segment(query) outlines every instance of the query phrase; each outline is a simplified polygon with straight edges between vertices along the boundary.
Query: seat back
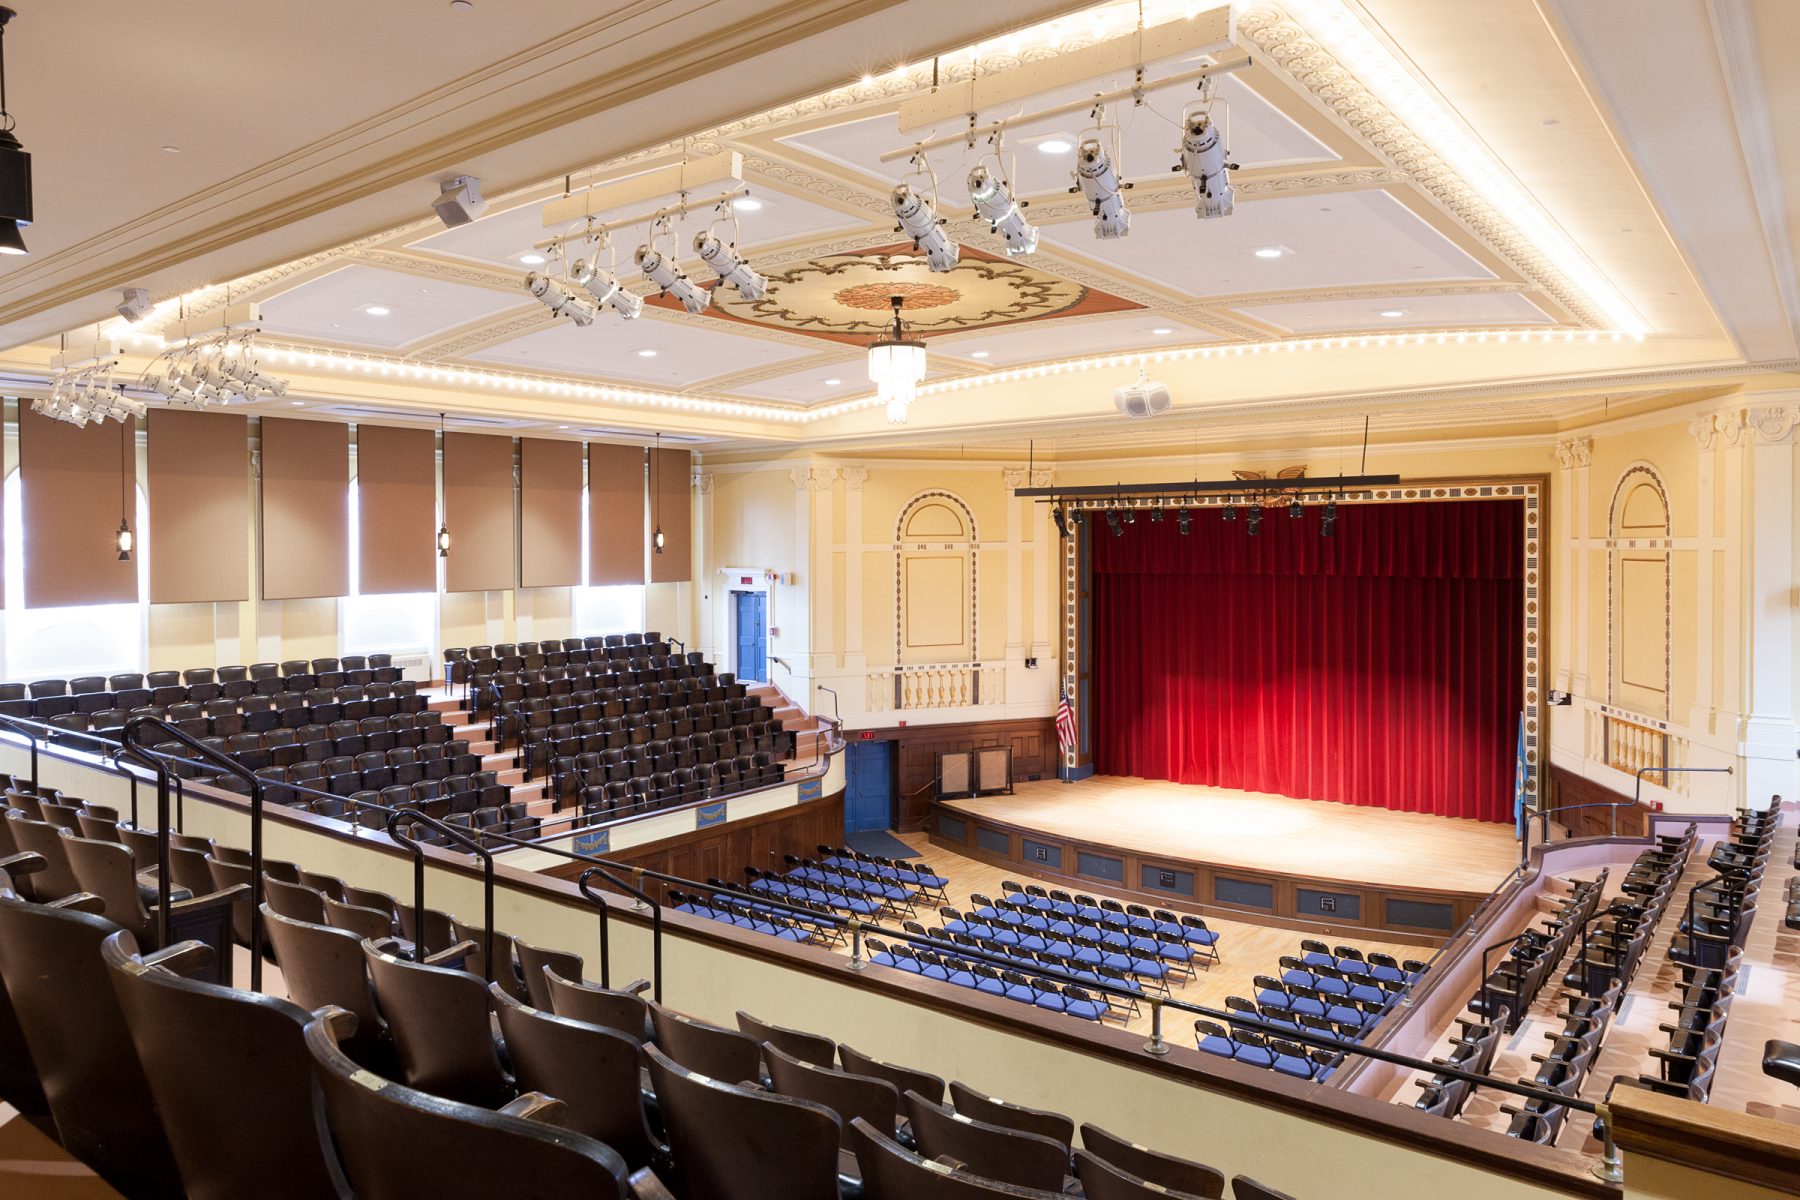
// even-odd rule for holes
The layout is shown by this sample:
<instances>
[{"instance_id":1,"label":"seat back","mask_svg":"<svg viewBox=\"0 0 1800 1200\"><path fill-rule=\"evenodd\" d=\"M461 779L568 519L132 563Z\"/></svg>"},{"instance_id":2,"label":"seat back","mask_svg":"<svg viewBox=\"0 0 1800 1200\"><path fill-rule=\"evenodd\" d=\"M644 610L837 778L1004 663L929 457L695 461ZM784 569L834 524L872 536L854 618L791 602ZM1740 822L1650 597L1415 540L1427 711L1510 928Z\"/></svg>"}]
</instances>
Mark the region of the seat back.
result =
<instances>
[{"instance_id":1,"label":"seat back","mask_svg":"<svg viewBox=\"0 0 1800 1200\"><path fill-rule=\"evenodd\" d=\"M367 1073L342 1051L332 1025L336 1016L329 1011L310 1020L304 1034L323 1096L328 1122L345 1174L358 1200L414 1200L427 1196L518 1196L526 1180L531 1194L621 1200L628 1196L628 1170L619 1155L607 1146L570 1131L434 1096L392 1082L373 1087Z\"/></svg>"},{"instance_id":2,"label":"seat back","mask_svg":"<svg viewBox=\"0 0 1800 1200\"><path fill-rule=\"evenodd\" d=\"M311 887L266 878L264 884L268 907L281 916L318 925L325 923L322 893Z\"/></svg>"},{"instance_id":3,"label":"seat back","mask_svg":"<svg viewBox=\"0 0 1800 1200\"><path fill-rule=\"evenodd\" d=\"M612 1029L641 1042L651 1040L650 1019L647 1003L637 994L596 987L564 977L552 966L543 971L552 1002L549 1010L557 1015Z\"/></svg>"},{"instance_id":4,"label":"seat back","mask_svg":"<svg viewBox=\"0 0 1800 1200\"><path fill-rule=\"evenodd\" d=\"M567 1106L561 1125L612 1146L634 1170L648 1165L656 1147L646 1123L639 1082L639 1042L616 1031L559 1016L518 1002L497 983L489 990L519 1089L552 1095Z\"/></svg>"},{"instance_id":5,"label":"seat back","mask_svg":"<svg viewBox=\"0 0 1800 1200\"><path fill-rule=\"evenodd\" d=\"M844 1070L849 1073L883 1079L892 1084L902 1095L911 1090L933 1103L942 1103L946 1090L945 1080L929 1073L881 1061L866 1055L845 1044L840 1044L837 1049Z\"/></svg>"},{"instance_id":6,"label":"seat back","mask_svg":"<svg viewBox=\"0 0 1800 1200\"><path fill-rule=\"evenodd\" d=\"M43 902L62 898L81 890L66 853L64 832L53 824L21 815L16 812L6 818L9 822L8 829L19 851L42 855L45 867L28 877L33 896Z\"/></svg>"},{"instance_id":7,"label":"seat back","mask_svg":"<svg viewBox=\"0 0 1800 1200\"><path fill-rule=\"evenodd\" d=\"M9 996L40 1078L63 1147L116 1188L129 1196L179 1197L183 1194L179 1174L99 948L120 927L98 916L0 897L0 982Z\"/></svg>"},{"instance_id":8,"label":"seat back","mask_svg":"<svg viewBox=\"0 0 1800 1200\"><path fill-rule=\"evenodd\" d=\"M706 1075L685 1070L654 1045L643 1049L668 1138L678 1193L686 1197L729 1197L733 1200L837 1200L838 1118L827 1108L801 1100L738 1088Z\"/></svg>"},{"instance_id":9,"label":"seat back","mask_svg":"<svg viewBox=\"0 0 1800 1200\"><path fill-rule=\"evenodd\" d=\"M850 1122L861 1117L877 1130L892 1133L896 1126L900 1100L898 1090L885 1080L849 1074L789 1055L770 1042L763 1045L763 1053L775 1091L780 1094L814 1102L835 1112L840 1120L844 1148L851 1149L848 1134Z\"/></svg>"},{"instance_id":10,"label":"seat back","mask_svg":"<svg viewBox=\"0 0 1800 1200\"><path fill-rule=\"evenodd\" d=\"M1292 1196L1261 1184L1247 1177L1239 1175L1232 1178L1232 1193L1235 1200L1296 1200Z\"/></svg>"},{"instance_id":11,"label":"seat back","mask_svg":"<svg viewBox=\"0 0 1800 1200\"><path fill-rule=\"evenodd\" d=\"M920 1157L872 1127L869 1122L858 1118L852 1124L850 1142L861 1172L865 1200L994 1200L1001 1197L1051 1200L1061 1194L1024 1188L946 1170L944 1166Z\"/></svg>"},{"instance_id":12,"label":"seat back","mask_svg":"<svg viewBox=\"0 0 1800 1200\"><path fill-rule=\"evenodd\" d=\"M1082 1149L1075 1154L1075 1168L1087 1200L1192 1200L1202 1200L1197 1194L1166 1188L1125 1171Z\"/></svg>"},{"instance_id":13,"label":"seat back","mask_svg":"<svg viewBox=\"0 0 1800 1200\"><path fill-rule=\"evenodd\" d=\"M110 935L101 946L111 981L189 1196L197 1198L247 1196L309 1200L350 1195L332 1155L325 1149L323 1113L311 1084L312 1063L302 1035L310 1013L287 1000L186 979L144 961L136 952L128 932ZM190 941L174 948L177 953L204 949ZM255 1114L255 1129L245 1127L246 1114Z\"/></svg>"},{"instance_id":14,"label":"seat back","mask_svg":"<svg viewBox=\"0 0 1800 1200\"><path fill-rule=\"evenodd\" d=\"M650 1010L656 1045L674 1061L689 1071L731 1084L759 1081L760 1048L755 1040L740 1033L692 1019L651 1002Z\"/></svg>"},{"instance_id":15,"label":"seat back","mask_svg":"<svg viewBox=\"0 0 1800 1200\"><path fill-rule=\"evenodd\" d=\"M392 1033L405 1084L442 1097L492 1108L509 1101L514 1090L501 1065L490 1027L487 985L483 979L468 972L408 962L378 950L365 940L363 948L378 1005Z\"/></svg>"},{"instance_id":16,"label":"seat back","mask_svg":"<svg viewBox=\"0 0 1800 1200\"><path fill-rule=\"evenodd\" d=\"M903 1099L921 1155L933 1159L946 1155L963 1163L973 1173L1022 1187L1061 1192L1070 1160L1067 1147L1049 1139L960 1116L942 1105L934 1104L909 1091Z\"/></svg>"},{"instance_id":17,"label":"seat back","mask_svg":"<svg viewBox=\"0 0 1800 1200\"><path fill-rule=\"evenodd\" d=\"M1004 1128L1037 1135L1058 1142L1066 1148L1071 1145L1074 1132L1074 1121L1062 1114L1010 1104L976 1091L958 1081L952 1081L949 1086L952 1104L957 1113Z\"/></svg>"},{"instance_id":18,"label":"seat back","mask_svg":"<svg viewBox=\"0 0 1800 1200\"><path fill-rule=\"evenodd\" d=\"M325 924L353 933L360 938L378 940L393 936L393 923L391 912L350 902L340 902L326 895L322 900Z\"/></svg>"},{"instance_id":19,"label":"seat back","mask_svg":"<svg viewBox=\"0 0 1800 1200\"><path fill-rule=\"evenodd\" d=\"M326 1006L344 1009L356 1018L355 1043L368 1045L379 1037L386 1026L376 1010L368 979L361 936L347 930L286 917L264 903L265 929L290 1000L311 1012Z\"/></svg>"},{"instance_id":20,"label":"seat back","mask_svg":"<svg viewBox=\"0 0 1800 1200\"><path fill-rule=\"evenodd\" d=\"M550 967L566 980L580 981L584 964L581 956L563 951L539 947L516 938L514 943L518 957L520 969L530 1004L534 1007L552 1013L556 1011L544 969Z\"/></svg>"},{"instance_id":21,"label":"seat back","mask_svg":"<svg viewBox=\"0 0 1800 1200\"><path fill-rule=\"evenodd\" d=\"M1092 1124L1083 1124L1080 1128L1082 1146L1088 1154L1127 1174L1176 1192L1218 1200L1223 1194L1225 1179L1223 1174L1211 1167L1157 1152L1114 1135Z\"/></svg>"},{"instance_id":22,"label":"seat back","mask_svg":"<svg viewBox=\"0 0 1800 1200\"><path fill-rule=\"evenodd\" d=\"M740 1031L760 1043L771 1043L792 1057L829 1070L834 1067L837 1047L832 1040L818 1035L767 1024L739 1009L735 1016Z\"/></svg>"},{"instance_id":23,"label":"seat back","mask_svg":"<svg viewBox=\"0 0 1800 1200\"><path fill-rule=\"evenodd\" d=\"M129 850L117 843L64 836L63 847L80 890L101 897L108 918L131 933L139 946L155 949L155 928L139 894L132 856Z\"/></svg>"}]
</instances>

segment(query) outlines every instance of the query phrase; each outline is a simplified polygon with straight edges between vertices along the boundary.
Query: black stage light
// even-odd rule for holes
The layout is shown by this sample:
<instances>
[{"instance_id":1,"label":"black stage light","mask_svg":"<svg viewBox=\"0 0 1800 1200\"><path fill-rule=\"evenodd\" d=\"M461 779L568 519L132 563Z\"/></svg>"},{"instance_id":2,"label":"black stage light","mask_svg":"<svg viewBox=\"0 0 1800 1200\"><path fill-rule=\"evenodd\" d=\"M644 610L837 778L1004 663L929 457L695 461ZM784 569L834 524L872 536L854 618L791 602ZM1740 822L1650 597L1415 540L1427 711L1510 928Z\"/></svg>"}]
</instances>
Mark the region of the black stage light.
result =
<instances>
[{"instance_id":1,"label":"black stage light","mask_svg":"<svg viewBox=\"0 0 1800 1200\"><path fill-rule=\"evenodd\" d=\"M1154 523L1160 523L1164 521L1165 517L1164 511L1160 506L1151 510L1151 521Z\"/></svg>"},{"instance_id":2,"label":"black stage light","mask_svg":"<svg viewBox=\"0 0 1800 1200\"><path fill-rule=\"evenodd\" d=\"M1189 534L1190 526L1190 511L1185 507L1178 509L1177 518L1178 530L1181 535L1185 536Z\"/></svg>"},{"instance_id":3,"label":"black stage light","mask_svg":"<svg viewBox=\"0 0 1800 1200\"><path fill-rule=\"evenodd\" d=\"M1292 519L1298 520L1303 518L1303 506L1299 498L1290 502L1288 510L1288 516Z\"/></svg>"},{"instance_id":4,"label":"black stage light","mask_svg":"<svg viewBox=\"0 0 1800 1200\"><path fill-rule=\"evenodd\" d=\"M1051 513L1060 537L1066 538L1069 533L1068 520L1063 510L1059 507L1052 507Z\"/></svg>"},{"instance_id":5,"label":"black stage light","mask_svg":"<svg viewBox=\"0 0 1800 1200\"><path fill-rule=\"evenodd\" d=\"M1115 537L1122 536L1123 527L1117 510L1107 509L1105 515L1109 528Z\"/></svg>"},{"instance_id":6,"label":"black stage light","mask_svg":"<svg viewBox=\"0 0 1800 1200\"><path fill-rule=\"evenodd\" d=\"M1235 521L1237 518L1237 510L1235 504L1235 497L1228 496L1227 500L1222 512L1223 519L1227 521Z\"/></svg>"},{"instance_id":7,"label":"black stage light","mask_svg":"<svg viewBox=\"0 0 1800 1200\"><path fill-rule=\"evenodd\" d=\"M1247 522L1247 532L1249 536L1258 536L1264 515L1261 503L1251 507Z\"/></svg>"},{"instance_id":8,"label":"black stage light","mask_svg":"<svg viewBox=\"0 0 1800 1200\"><path fill-rule=\"evenodd\" d=\"M1070 515L1070 520L1073 525L1078 527L1085 524L1085 514L1084 510L1077 508Z\"/></svg>"},{"instance_id":9,"label":"black stage light","mask_svg":"<svg viewBox=\"0 0 1800 1200\"><path fill-rule=\"evenodd\" d=\"M1324 506L1320 531L1322 537L1333 537L1335 532L1335 525L1337 518L1337 507L1335 499L1330 499Z\"/></svg>"},{"instance_id":10,"label":"black stage light","mask_svg":"<svg viewBox=\"0 0 1800 1200\"><path fill-rule=\"evenodd\" d=\"M4 32L6 24L17 15L12 9L0 6L0 254L23 255L28 253L20 231L33 221L31 159L13 132L15 118L5 109Z\"/></svg>"},{"instance_id":11,"label":"black stage light","mask_svg":"<svg viewBox=\"0 0 1800 1200\"><path fill-rule=\"evenodd\" d=\"M1123 521L1127 524L1134 524L1136 519L1134 509L1128 508L1123 512Z\"/></svg>"}]
</instances>

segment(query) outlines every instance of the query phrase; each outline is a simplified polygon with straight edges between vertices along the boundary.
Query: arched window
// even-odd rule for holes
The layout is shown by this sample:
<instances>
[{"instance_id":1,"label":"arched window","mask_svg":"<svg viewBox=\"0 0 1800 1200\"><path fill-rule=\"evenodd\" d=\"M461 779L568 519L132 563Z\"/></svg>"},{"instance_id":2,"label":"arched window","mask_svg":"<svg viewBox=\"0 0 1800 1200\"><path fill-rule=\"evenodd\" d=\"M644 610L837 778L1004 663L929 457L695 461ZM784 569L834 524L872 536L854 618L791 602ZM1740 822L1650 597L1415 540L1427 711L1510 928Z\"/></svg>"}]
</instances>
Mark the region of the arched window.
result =
<instances>
[{"instance_id":1,"label":"arched window","mask_svg":"<svg viewBox=\"0 0 1800 1200\"><path fill-rule=\"evenodd\" d=\"M145 670L148 657L148 606L142 602L28 609L25 603L26 548L23 524L23 489L17 469L7 474L4 483L5 608L0 620L4 628L4 663L0 663L0 676L14 681ZM148 594L148 517L146 497L140 485L136 495L134 523L139 551L135 556L140 598Z\"/></svg>"}]
</instances>

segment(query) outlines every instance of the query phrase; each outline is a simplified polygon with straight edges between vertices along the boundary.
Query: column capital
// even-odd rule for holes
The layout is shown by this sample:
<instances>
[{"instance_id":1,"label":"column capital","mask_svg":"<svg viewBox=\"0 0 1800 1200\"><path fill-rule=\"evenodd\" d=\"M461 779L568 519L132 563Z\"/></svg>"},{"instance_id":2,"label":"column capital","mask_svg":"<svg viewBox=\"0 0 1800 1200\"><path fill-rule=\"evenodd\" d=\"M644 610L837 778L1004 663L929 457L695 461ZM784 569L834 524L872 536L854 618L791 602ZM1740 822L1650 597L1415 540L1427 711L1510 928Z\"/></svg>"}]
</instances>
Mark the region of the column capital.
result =
<instances>
[{"instance_id":1,"label":"column capital","mask_svg":"<svg viewBox=\"0 0 1800 1200\"><path fill-rule=\"evenodd\" d=\"M716 477L714 473L708 472L698 472L694 478L696 491L702 495L710 495L715 491Z\"/></svg>"},{"instance_id":2,"label":"column capital","mask_svg":"<svg viewBox=\"0 0 1800 1200\"><path fill-rule=\"evenodd\" d=\"M1593 440L1589 435L1577 435L1557 440L1554 449L1554 455L1561 469L1585 468L1590 465Z\"/></svg>"},{"instance_id":3,"label":"column capital","mask_svg":"<svg viewBox=\"0 0 1800 1200\"><path fill-rule=\"evenodd\" d=\"M1718 432L1716 421L1718 414L1704 413L1692 417L1688 424L1688 431L1701 450L1711 449L1717 440Z\"/></svg>"},{"instance_id":4,"label":"column capital","mask_svg":"<svg viewBox=\"0 0 1800 1200\"><path fill-rule=\"evenodd\" d=\"M1772 405L1749 408L1746 414L1746 422L1758 441L1774 444L1792 441L1796 426L1800 421L1800 408L1787 405Z\"/></svg>"},{"instance_id":5,"label":"column capital","mask_svg":"<svg viewBox=\"0 0 1800 1200\"><path fill-rule=\"evenodd\" d=\"M838 468L814 466L805 468L791 468L789 472L790 478L797 491L829 491L841 473Z\"/></svg>"},{"instance_id":6,"label":"column capital","mask_svg":"<svg viewBox=\"0 0 1800 1200\"><path fill-rule=\"evenodd\" d=\"M869 473L868 468L857 466L851 466L840 469L840 474L848 491L860 491L868 479Z\"/></svg>"},{"instance_id":7,"label":"column capital","mask_svg":"<svg viewBox=\"0 0 1800 1200\"><path fill-rule=\"evenodd\" d=\"M1010 490L1016 490L1022 487L1048 487L1054 482L1054 468L1031 469L1016 467L1002 468L1002 480L1005 487Z\"/></svg>"}]
</instances>

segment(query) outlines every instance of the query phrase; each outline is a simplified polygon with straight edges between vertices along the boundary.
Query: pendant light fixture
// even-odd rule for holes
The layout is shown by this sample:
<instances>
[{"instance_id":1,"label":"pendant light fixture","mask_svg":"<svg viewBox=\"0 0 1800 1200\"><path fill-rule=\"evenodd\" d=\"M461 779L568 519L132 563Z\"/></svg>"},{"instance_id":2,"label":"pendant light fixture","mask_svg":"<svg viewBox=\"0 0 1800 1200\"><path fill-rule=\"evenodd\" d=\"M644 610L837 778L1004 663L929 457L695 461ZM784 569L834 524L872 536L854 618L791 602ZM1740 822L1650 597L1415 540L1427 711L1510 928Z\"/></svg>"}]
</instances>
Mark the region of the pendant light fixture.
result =
<instances>
[{"instance_id":1,"label":"pendant light fixture","mask_svg":"<svg viewBox=\"0 0 1800 1200\"><path fill-rule=\"evenodd\" d=\"M916 397L918 384L926 373L927 354L924 342L907 336L901 314L904 296L894 295L889 298L895 319L891 330L869 346L869 377L876 386L880 399L886 403L888 422L905 424L909 406Z\"/></svg>"},{"instance_id":2,"label":"pendant light fixture","mask_svg":"<svg viewBox=\"0 0 1800 1200\"><path fill-rule=\"evenodd\" d=\"M23 255L28 253L21 234L22 228L31 224L33 218L30 157L13 132L16 122L7 108L5 87L4 46L5 27L17 14L10 8L0 7L0 254Z\"/></svg>"},{"instance_id":3,"label":"pendant light fixture","mask_svg":"<svg viewBox=\"0 0 1800 1200\"><path fill-rule=\"evenodd\" d=\"M440 469L439 503L441 524L436 536L437 557L448 558L451 538L447 525L447 500L444 486L446 482L444 469ZM445 415L440 411L439 443L443 463L447 466L447 446L444 429Z\"/></svg>"},{"instance_id":4,"label":"pendant light fixture","mask_svg":"<svg viewBox=\"0 0 1800 1200\"><path fill-rule=\"evenodd\" d=\"M660 431L655 436L655 444L651 467L652 512L653 520L652 548L654 553L659 555L665 552L665 537L660 525Z\"/></svg>"},{"instance_id":5,"label":"pendant light fixture","mask_svg":"<svg viewBox=\"0 0 1800 1200\"><path fill-rule=\"evenodd\" d=\"M121 422L120 474L121 482L121 520L115 535L118 562L131 561L135 539L129 521L131 490L131 474L128 468L130 451L135 425L134 419L128 418Z\"/></svg>"}]
</instances>

